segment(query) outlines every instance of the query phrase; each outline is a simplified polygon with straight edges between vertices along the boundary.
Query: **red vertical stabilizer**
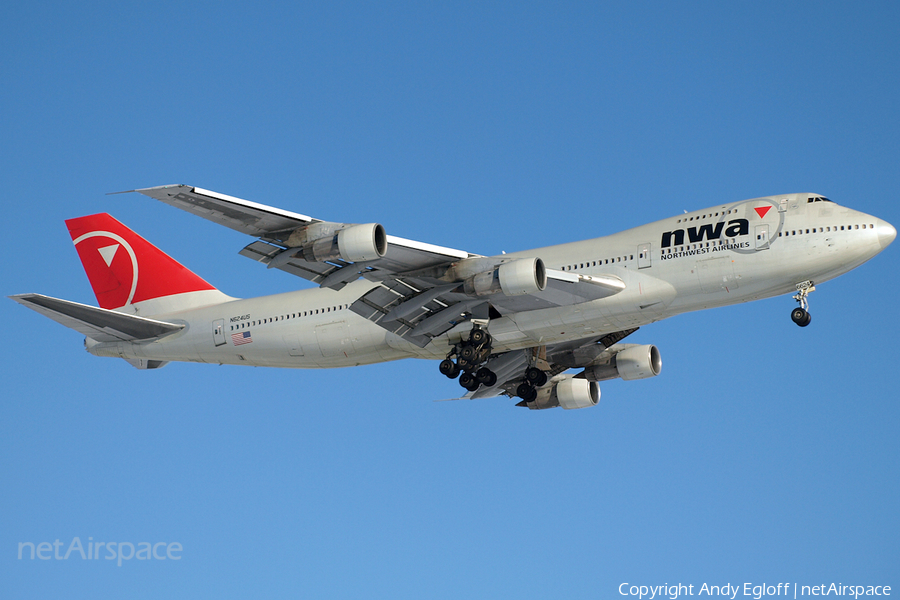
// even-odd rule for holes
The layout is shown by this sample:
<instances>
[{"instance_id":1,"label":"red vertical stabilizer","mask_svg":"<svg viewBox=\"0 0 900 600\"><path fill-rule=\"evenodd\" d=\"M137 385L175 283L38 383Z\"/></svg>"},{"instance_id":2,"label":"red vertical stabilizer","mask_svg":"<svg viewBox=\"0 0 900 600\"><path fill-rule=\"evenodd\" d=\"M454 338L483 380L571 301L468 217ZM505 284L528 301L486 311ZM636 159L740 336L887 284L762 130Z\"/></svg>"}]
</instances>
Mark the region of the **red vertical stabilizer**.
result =
<instances>
[{"instance_id":1,"label":"red vertical stabilizer","mask_svg":"<svg viewBox=\"0 0 900 600\"><path fill-rule=\"evenodd\" d=\"M99 304L103 309L114 309L148 300L191 292L217 289L108 214L103 213L67 220L66 224Z\"/></svg>"}]
</instances>

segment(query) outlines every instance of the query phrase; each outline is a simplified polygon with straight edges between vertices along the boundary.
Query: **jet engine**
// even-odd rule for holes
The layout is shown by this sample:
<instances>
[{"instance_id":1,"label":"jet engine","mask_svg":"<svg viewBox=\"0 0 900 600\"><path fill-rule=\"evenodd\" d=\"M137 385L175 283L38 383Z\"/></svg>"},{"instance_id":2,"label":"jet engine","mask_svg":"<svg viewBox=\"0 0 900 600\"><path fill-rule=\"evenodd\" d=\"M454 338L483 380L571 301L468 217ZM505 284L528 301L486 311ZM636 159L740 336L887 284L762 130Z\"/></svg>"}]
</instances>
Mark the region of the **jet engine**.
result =
<instances>
[{"instance_id":1,"label":"jet engine","mask_svg":"<svg viewBox=\"0 0 900 600\"><path fill-rule=\"evenodd\" d=\"M575 409L588 407L597 405L600 397L600 392L599 387L596 382L592 382L585 379L576 378L572 377L559 382L551 393L551 398L555 395L559 405L564 409Z\"/></svg>"},{"instance_id":2,"label":"jet engine","mask_svg":"<svg viewBox=\"0 0 900 600\"><path fill-rule=\"evenodd\" d=\"M494 269L473 275L465 280L463 287L466 294L472 296L482 296L494 294L500 292L507 296L516 296L535 293L545 290L547 283L547 275L545 265L541 259L535 257L518 259L502 263Z\"/></svg>"},{"instance_id":3,"label":"jet engine","mask_svg":"<svg viewBox=\"0 0 900 600\"><path fill-rule=\"evenodd\" d=\"M375 260L384 256L387 249L387 238L386 233L382 225L375 223L351 225L302 244L304 258L316 262L340 259L349 262L359 262Z\"/></svg>"},{"instance_id":4,"label":"jet engine","mask_svg":"<svg viewBox=\"0 0 900 600\"><path fill-rule=\"evenodd\" d=\"M606 363L586 367L584 374L589 381L600 381L618 378L625 380L633 380L649 378L660 374L662 363L659 350L653 345L623 345L623 349L618 352Z\"/></svg>"}]
</instances>

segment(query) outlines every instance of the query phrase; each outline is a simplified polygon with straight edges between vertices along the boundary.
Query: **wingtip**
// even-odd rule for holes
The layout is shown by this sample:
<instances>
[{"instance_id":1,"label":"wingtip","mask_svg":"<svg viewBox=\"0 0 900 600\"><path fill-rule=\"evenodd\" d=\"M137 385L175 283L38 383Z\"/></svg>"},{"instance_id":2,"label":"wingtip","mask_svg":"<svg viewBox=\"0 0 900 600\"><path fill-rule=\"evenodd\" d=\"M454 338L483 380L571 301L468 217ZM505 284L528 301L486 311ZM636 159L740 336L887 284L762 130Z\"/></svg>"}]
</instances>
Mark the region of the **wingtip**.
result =
<instances>
[{"instance_id":1,"label":"wingtip","mask_svg":"<svg viewBox=\"0 0 900 600\"><path fill-rule=\"evenodd\" d=\"M192 187L182 184L168 184L170 185L154 186L146 188L139 188L128 190L113 192L106 193L106 195L114 195L132 193L144 193L149 191L165 189L172 188L179 188Z\"/></svg>"}]
</instances>

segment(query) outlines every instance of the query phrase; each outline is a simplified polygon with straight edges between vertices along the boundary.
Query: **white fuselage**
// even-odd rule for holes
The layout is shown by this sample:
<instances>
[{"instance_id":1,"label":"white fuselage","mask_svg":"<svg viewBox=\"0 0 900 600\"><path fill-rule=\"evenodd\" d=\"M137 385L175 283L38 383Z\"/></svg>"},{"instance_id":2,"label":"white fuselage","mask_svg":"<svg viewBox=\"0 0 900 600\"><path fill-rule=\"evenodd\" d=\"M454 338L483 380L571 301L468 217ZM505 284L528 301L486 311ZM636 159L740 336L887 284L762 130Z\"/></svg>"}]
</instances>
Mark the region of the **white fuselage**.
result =
<instances>
[{"instance_id":1,"label":"white fuselage","mask_svg":"<svg viewBox=\"0 0 900 600\"><path fill-rule=\"evenodd\" d=\"M838 205L812 194L795 194L742 201L681 215L600 238L508 254L503 257L540 257L548 268L590 275L616 275L626 283L625 289L614 296L580 304L514 313L489 321L495 352L570 341L637 327L681 313L775 296L795 291L798 284L809 280L817 284L849 271L878 254L894 238L894 228L880 219ZM441 359L472 325L464 322L421 349L349 310L350 305L378 283L360 279L339 290L316 288L250 299L235 300L188 310L151 315L159 319L187 325L181 332L150 342L89 343L87 349L95 355L140 359L299 368L343 367L408 358Z\"/></svg>"}]
</instances>

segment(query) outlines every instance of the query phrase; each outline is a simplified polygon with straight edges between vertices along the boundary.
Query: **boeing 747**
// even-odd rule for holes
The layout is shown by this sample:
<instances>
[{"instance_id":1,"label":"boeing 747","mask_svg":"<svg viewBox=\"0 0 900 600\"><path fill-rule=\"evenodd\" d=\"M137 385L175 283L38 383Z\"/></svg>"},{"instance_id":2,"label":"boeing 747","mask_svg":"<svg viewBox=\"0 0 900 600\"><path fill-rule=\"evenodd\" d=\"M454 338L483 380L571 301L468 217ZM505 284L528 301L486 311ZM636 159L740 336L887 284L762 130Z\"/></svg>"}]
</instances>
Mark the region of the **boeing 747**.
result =
<instances>
[{"instance_id":1,"label":"boeing 747","mask_svg":"<svg viewBox=\"0 0 900 600\"><path fill-rule=\"evenodd\" d=\"M135 191L256 238L239 254L310 281L318 287L249 299L228 297L109 215L99 214L68 220L67 225L100 308L36 294L15 295L10 298L86 336L85 347L92 355L122 358L140 369L156 369L172 361L293 368L345 367L410 358L435 359L442 374L458 380L468 399L503 395L520 398L517 407L577 409L598 404L598 382L615 378L633 380L658 376L662 359L656 346L623 343L637 328L678 314L788 294L798 301L790 316L799 327L810 324L808 295L820 284L845 273L877 255L895 239L896 228L881 219L841 206L818 194L786 194L728 203L654 222L605 237L494 256L486 256L390 236L380 223L354 224L327 221L190 186L173 185Z\"/></svg>"}]
</instances>

